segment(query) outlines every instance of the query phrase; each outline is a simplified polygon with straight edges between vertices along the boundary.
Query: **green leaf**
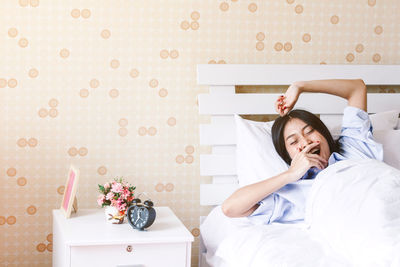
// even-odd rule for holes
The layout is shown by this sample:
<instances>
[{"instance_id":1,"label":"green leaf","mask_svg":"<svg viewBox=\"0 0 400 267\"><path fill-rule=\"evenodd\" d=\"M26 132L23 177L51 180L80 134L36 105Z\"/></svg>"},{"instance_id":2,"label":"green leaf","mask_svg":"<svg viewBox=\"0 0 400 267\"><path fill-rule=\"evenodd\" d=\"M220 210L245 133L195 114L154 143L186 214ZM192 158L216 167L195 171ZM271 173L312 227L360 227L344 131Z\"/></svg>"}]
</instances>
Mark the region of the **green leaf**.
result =
<instances>
[{"instance_id":1,"label":"green leaf","mask_svg":"<svg viewBox=\"0 0 400 267\"><path fill-rule=\"evenodd\" d=\"M103 193L105 192L105 189L103 185L98 184L99 188L99 191Z\"/></svg>"}]
</instances>

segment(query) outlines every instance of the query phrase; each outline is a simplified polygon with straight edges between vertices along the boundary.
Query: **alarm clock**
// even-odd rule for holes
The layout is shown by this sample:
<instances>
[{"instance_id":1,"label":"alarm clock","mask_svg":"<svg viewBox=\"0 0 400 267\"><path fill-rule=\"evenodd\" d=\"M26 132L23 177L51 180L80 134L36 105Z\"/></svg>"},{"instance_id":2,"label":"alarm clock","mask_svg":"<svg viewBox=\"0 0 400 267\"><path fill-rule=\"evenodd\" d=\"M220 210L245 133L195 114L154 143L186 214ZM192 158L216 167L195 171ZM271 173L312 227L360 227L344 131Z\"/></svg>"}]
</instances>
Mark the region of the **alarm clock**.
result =
<instances>
[{"instance_id":1,"label":"alarm clock","mask_svg":"<svg viewBox=\"0 0 400 267\"><path fill-rule=\"evenodd\" d=\"M153 201L149 200L144 201L144 205L140 204L141 200L137 198L132 201L132 206L129 207L126 214L128 221L129 224L135 229L142 231L146 228L150 227L154 222L156 217L156 212L154 208L153 207Z\"/></svg>"}]
</instances>

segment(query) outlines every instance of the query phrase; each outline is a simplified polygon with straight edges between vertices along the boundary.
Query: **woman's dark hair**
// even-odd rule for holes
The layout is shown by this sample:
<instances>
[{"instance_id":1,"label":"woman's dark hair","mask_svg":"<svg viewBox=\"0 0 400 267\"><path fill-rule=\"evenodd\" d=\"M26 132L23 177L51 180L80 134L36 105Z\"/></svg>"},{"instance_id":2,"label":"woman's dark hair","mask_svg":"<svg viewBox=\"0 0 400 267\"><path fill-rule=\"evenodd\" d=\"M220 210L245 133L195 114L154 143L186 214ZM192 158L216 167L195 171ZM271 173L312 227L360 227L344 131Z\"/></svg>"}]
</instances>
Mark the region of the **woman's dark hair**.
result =
<instances>
[{"instance_id":1,"label":"woman's dark hair","mask_svg":"<svg viewBox=\"0 0 400 267\"><path fill-rule=\"evenodd\" d=\"M329 147L331 153L338 152L338 146L327 127L317 116L310 112L304 110L296 109L289 112L289 113L284 116L277 118L273 124L271 132L274 146L277 152L285 162L289 165L291 164L291 159L286 149L284 138L284 130L285 126L289 120L293 118L297 118L303 121L321 134L325 137L328 143Z\"/></svg>"}]
</instances>

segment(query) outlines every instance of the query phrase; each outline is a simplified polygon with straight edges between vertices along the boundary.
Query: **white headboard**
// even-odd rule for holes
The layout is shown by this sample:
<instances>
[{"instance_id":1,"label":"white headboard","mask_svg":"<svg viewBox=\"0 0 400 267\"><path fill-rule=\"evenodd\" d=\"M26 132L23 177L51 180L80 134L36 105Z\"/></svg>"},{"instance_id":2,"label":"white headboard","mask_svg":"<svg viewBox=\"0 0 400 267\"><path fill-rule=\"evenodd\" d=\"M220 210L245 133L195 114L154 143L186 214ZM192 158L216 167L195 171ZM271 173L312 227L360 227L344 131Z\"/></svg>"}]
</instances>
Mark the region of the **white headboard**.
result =
<instances>
[{"instance_id":1,"label":"white headboard","mask_svg":"<svg viewBox=\"0 0 400 267\"><path fill-rule=\"evenodd\" d=\"M233 114L275 114L274 103L279 94L260 94L256 93L236 94L235 85L290 85L293 81L304 80L335 79L363 79L366 85L400 85L400 65L266 65L216 64L197 65L197 72L198 84L209 86L209 94L202 94L198 95L199 113L203 115L211 115L211 124L200 124L200 145L212 146L212 154L200 154L200 175L205 176L212 176L214 181L210 184L200 184L200 205L217 205L222 203L232 192L238 188L235 163L235 145L236 141L234 120ZM302 94L295 108L304 108L316 114L320 114L320 118L328 125L333 122L341 119L342 113L347 103L343 98L324 94L310 94ZM368 113L374 113L389 110L400 109L400 94L374 93L368 93Z\"/></svg>"}]
</instances>

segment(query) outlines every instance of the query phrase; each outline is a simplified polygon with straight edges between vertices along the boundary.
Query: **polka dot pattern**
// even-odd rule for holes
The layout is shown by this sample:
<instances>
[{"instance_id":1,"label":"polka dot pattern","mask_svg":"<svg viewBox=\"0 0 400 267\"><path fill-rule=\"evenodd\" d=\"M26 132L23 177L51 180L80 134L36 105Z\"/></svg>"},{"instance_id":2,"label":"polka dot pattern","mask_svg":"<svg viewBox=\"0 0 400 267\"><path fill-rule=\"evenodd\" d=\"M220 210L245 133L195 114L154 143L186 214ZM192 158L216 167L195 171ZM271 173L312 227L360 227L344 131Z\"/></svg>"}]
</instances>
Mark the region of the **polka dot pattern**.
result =
<instances>
[{"instance_id":1,"label":"polka dot pattern","mask_svg":"<svg viewBox=\"0 0 400 267\"><path fill-rule=\"evenodd\" d=\"M296 5L295 9L295 13L299 14L303 13L304 8L303 7L302 5Z\"/></svg>"},{"instance_id":2,"label":"polka dot pattern","mask_svg":"<svg viewBox=\"0 0 400 267\"><path fill-rule=\"evenodd\" d=\"M147 133L148 131L148 135L152 136L156 135L157 131L157 129L155 127L151 126L150 128L149 126Z\"/></svg>"},{"instance_id":3,"label":"polka dot pattern","mask_svg":"<svg viewBox=\"0 0 400 267\"><path fill-rule=\"evenodd\" d=\"M9 79L7 83L9 88L14 88L16 87L18 83L16 79L12 78L10 79Z\"/></svg>"},{"instance_id":4,"label":"polka dot pattern","mask_svg":"<svg viewBox=\"0 0 400 267\"><path fill-rule=\"evenodd\" d=\"M348 62L353 62L355 58L354 54L352 53L348 53L346 56L347 63Z\"/></svg>"},{"instance_id":5,"label":"polka dot pattern","mask_svg":"<svg viewBox=\"0 0 400 267\"><path fill-rule=\"evenodd\" d=\"M123 137L127 136L128 132L127 128L122 127L122 128L119 129L118 134L122 137Z\"/></svg>"},{"instance_id":6,"label":"polka dot pattern","mask_svg":"<svg viewBox=\"0 0 400 267\"><path fill-rule=\"evenodd\" d=\"M362 53L364 51L364 47L363 44L357 44L355 48L355 51L358 53Z\"/></svg>"},{"instance_id":7,"label":"polka dot pattern","mask_svg":"<svg viewBox=\"0 0 400 267\"><path fill-rule=\"evenodd\" d=\"M29 4L29 0L19 0L19 5L22 7L27 7Z\"/></svg>"},{"instance_id":8,"label":"polka dot pattern","mask_svg":"<svg viewBox=\"0 0 400 267\"><path fill-rule=\"evenodd\" d=\"M12 225L14 225L17 221L16 217L14 216L8 216L6 220L7 224Z\"/></svg>"},{"instance_id":9,"label":"polka dot pattern","mask_svg":"<svg viewBox=\"0 0 400 267\"><path fill-rule=\"evenodd\" d=\"M177 155L175 159L176 163L181 164L183 163L185 159L183 155Z\"/></svg>"},{"instance_id":10,"label":"polka dot pattern","mask_svg":"<svg viewBox=\"0 0 400 267\"><path fill-rule=\"evenodd\" d=\"M57 192L59 195L63 195L64 194L65 186L60 186L57 188Z\"/></svg>"},{"instance_id":11,"label":"polka dot pattern","mask_svg":"<svg viewBox=\"0 0 400 267\"><path fill-rule=\"evenodd\" d=\"M64 48L60 50L60 54L59 52L61 58L65 59L69 57L70 55L70 51L68 49Z\"/></svg>"},{"instance_id":12,"label":"polka dot pattern","mask_svg":"<svg viewBox=\"0 0 400 267\"><path fill-rule=\"evenodd\" d=\"M286 42L284 45L284 49L287 53L288 52L292 50L292 44L290 42Z\"/></svg>"},{"instance_id":13,"label":"polka dot pattern","mask_svg":"<svg viewBox=\"0 0 400 267\"><path fill-rule=\"evenodd\" d=\"M117 69L120 65L120 64L119 60L115 59L113 59L112 61L111 59L110 66L112 69Z\"/></svg>"},{"instance_id":14,"label":"polka dot pattern","mask_svg":"<svg viewBox=\"0 0 400 267\"><path fill-rule=\"evenodd\" d=\"M13 177L17 174L17 170L14 168L12 167L6 170L8 171L6 172L8 176Z\"/></svg>"},{"instance_id":15,"label":"polka dot pattern","mask_svg":"<svg viewBox=\"0 0 400 267\"><path fill-rule=\"evenodd\" d=\"M164 49L160 51L160 57L163 59L167 59L169 56L171 59L175 59L179 57L179 53L178 51L174 49L170 51L169 51L165 49Z\"/></svg>"},{"instance_id":16,"label":"polka dot pattern","mask_svg":"<svg viewBox=\"0 0 400 267\"><path fill-rule=\"evenodd\" d=\"M28 74L30 78L34 78L38 77L39 73L39 71L37 69L33 68L31 69L30 69Z\"/></svg>"},{"instance_id":17,"label":"polka dot pattern","mask_svg":"<svg viewBox=\"0 0 400 267\"><path fill-rule=\"evenodd\" d=\"M198 11L194 11L190 14L190 19L191 17L192 21L182 20L180 24L180 28L183 30L187 30L191 29L195 31L199 29L200 26L199 21L200 17L200 13Z\"/></svg>"},{"instance_id":18,"label":"polka dot pattern","mask_svg":"<svg viewBox=\"0 0 400 267\"><path fill-rule=\"evenodd\" d=\"M6 258L8 266L21 266L25 262L40 266L50 266L53 246L49 211L59 208L64 191L66 164L72 164L81 169L81 184L78 189L78 200L89 208L96 208L96 185L117 176L123 176L138 188L138 192L148 191L157 206L170 206L194 236L199 237L199 216L208 213L208 207L199 207L198 198L200 178L198 152L209 149L198 145L198 124L209 123L209 118L198 114L197 96L207 91L206 87L197 85L195 67L196 63L211 64L398 64L399 56L397 52L399 15L393 8L395 0L361 0L356 3L346 2L283 0L278 1L234 0L204 1L180 1L178 7L170 1L108 1L106 6L97 1L68 1L10 0L5 15L6 23L2 24L0 52L3 67L0 73L0 107L6 127L0 124L2 150L3 206L8 207L0 212L0 230L11 237L0 251L0 258ZM399 93L400 89L393 86L376 86L373 92ZM197 262L197 252L195 248L191 262ZM27 238L20 234L25 231L34 232ZM256 87L252 93L267 89ZM182 199L186 200L182 211Z\"/></svg>"},{"instance_id":19,"label":"polka dot pattern","mask_svg":"<svg viewBox=\"0 0 400 267\"><path fill-rule=\"evenodd\" d=\"M97 79L94 79L90 80L89 84L91 88L98 88L100 84L100 83Z\"/></svg>"},{"instance_id":20,"label":"polka dot pattern","mask_svg":"<svg viewBox=\"0 0 400 267\"><path fill-rule=\"evenodd\" d=\"M104 39L109 39L111 36L111 31L107 29L103 29L100 34L100 36Z\"/></svg>"},{"instance_id":21,"label":"polka dot pattern","mask_svg":"<svg viewBox=\"0 0 400 267\"><path fill-rule=\"evenodd\" d=\"M37 212L37 208L33 205L30 206L26 209L28 210L26 210L29 215L33 215Z\"/></svg>"},{"instance_id":22,"label":"polka dot pattern","mask_svg":"<svg viewBox=\"0 0 400 267\"><path fill-rule=\"evenodd\" d=\"M197 228L193 228L191 231L192 235L195 237L199 237L200 234L200 230Z\"/></svg>"},{"instance_id":23,"label":"polka dot pattern","mask_svg":"<svg viewBox=\"0 0 400 267\"><path fill-rule=\"evenodd\" d=\"M136 69L131 69L130 74L131 77L133 78L137 78L139 75L139 71Z\"/></svg>"},{"instance_id":24,"label":"polka dot pattern","mask_svg":"<svg viewBox=\"0 0 400 267\"><path fill-rule=\"evenodd\" d=\"M79 94L81 98L87 98L89 95L89 90L84 88L80 90Z\"/></svg>"},{"instance_id":25,"label":"polka dot pattern","mask_svg":"<svg viewBox=\"0 0 400 267\"><path fill-rule=\"evenodd\" d=\"M27 183L27 179L25 177L21 177L17 179L17 184L20 186L25 186Z\"/></svg>"},{"instance_id":26,"label":"polka dot pattern","mask_svg":"<svg viewBox=\"0 0 400 267\"><path fill-rule=\"evenodd\" d=\"M87 155L88 153L88 149L85 147L81 147L80 149L79 147L78 154L83 157Z\"/></svg>"},{"instance_id":27,"label":"polka dot pattern","mask_svg":"<svg viewBox=\"0 0 400 267\"><path fill-rule=\"evenodd\" d=\"M112 98L117 98L119 95L119 90L114 88L115 89L111 89L109 92L109 96Z\"/></svg>"},{"instance_id":28,"label":"polka dot pattern","mask_svg":"<svg viewBox=\"0 0 400 267\"><path fill-rule=\"evenodd\" d=\"M165 191L170 192L172 192L174 189L174 185L171 183L167 183L165 186Z\"/></svg>"},{"instance_id":29,"label":"polka dot pattern","mask_svg":"<svg viewBox=\"0 0 400 267\"><path fill-rule=\"evenodd\" d=\"M176 122L176 118L174 117L170 117L169 119L168 117L167 124L170 126L175 126L177 121Z\"/></svg>"},{"instance_id":30,"label":"polka dot pattern","mask_svg":"<svg viewBox=\"0 0 400 267\"><path fill-rule=\"evenodd\" d=\"M225 12L228 11L229 7L229 4L226 2L222 2L219 7L221 11Z\"/></svg>"},{"instance_id":31,"label":"polka dot pattern","mask_svg":"<svg viewBox=\"0 0 400 267\"><path fill-rule=\"evenodd\" d=\"M88 153L88 149L85 147L80 147L79 149L75 147L70 147L67 152L69 156L74 157L78 155L82 157L85 157Z\"/></svg>"},{"instance_id":32,"label":"polka dot pattern","mask_svg":"<svg viewBox=\"0 0 400 267\"><path fill-rule=\"evenodd\" d=\"M383 27L379 25L375 27L374 30L375 34L379 35L383 33Z\"/></svg>"},{"instance_id":33,"label":"polka dot pattern","mask_svg":"<svg viewBox=\"0 0 400 267\"><path fill-rule=\"evenodd\" d=\"M18 30L15 28L10 28L8 31L8 36L12 38L15 38L18 34Z\"/></svg>"},{"instance_id":34,"label":"polka dot pattern","mask_svg":"<svg viewBox=\"0 0 400 267\"><path fill-rule=\"evenodd\" d=\"M194 162L194 158L192 154L195 152L194 147L191 145L187 145L185 148L186 155L182 155L182 154L176 156L175 161L175 162L179 164L183 164L184 162L188 164L192 164Z\"/></svg>"},{"instance_id":35,"label":"polka dot pattern","mask_svg":"<svg viewBox=\"0 0 400 267\"><path fill-rule=\"evenodd\" d=\"M80 17L84 19L87 19L91 17L91 11L88 9L83 9L81 10L77 8L75 8L71 10L71 17L75 19L79 19Z\"/></svg>"},{"instance_id":36,"label":"polka dot pattern","mask_svg":"<svg viewBox=\"0 0 400 267\"><path fill-rule=\"evenodd\" d=\"M222 59L217 61L213 59L209 61L208 64L226 64L226 61Z\"/></svg>"},{"instance_id":37,"label":"polka dot pattern","mask_svg":"<svg viewBox=\"0 0 400 267\"><path fill-rule=\"evenodd\" d=\"M138 131L139 136L146 136L144 135L155 136L157 133L157 128L153 126L151 126L147 128L143 126L139 128Z\"/></svg>"},{"instance_id":38,"label":"polka dot pattern","mask_svg":"<svg viewBox=\"0 0 400 267\"><path fill-rule=\"evenodd\" d=\"M46 238L47 241L51 243L53 242L53 234L48 234Z\"/></svg>"},{"instance_id":39,"label":"polka dot pattern","mask_svg":"<svg viewBox=\"0 0 400 267\"><path fill-rule=\"evenodd\" d=\"M17 141L17 145L20 147L24 147L27 146L27 140L25 138L21 138Z\"/></svg>"},{"instance_id":40,"label":"polka dot pattern","mask_svg":"<svg viewBox=\"0 0 400 267\"><path fill-rule=\"evenodd\" d=\"M248 9L251 13L255 13L257 11L258 7L256 3L251 3L248 5Z\"/></svg>"},{"instance_id":41,"label":"polka dot pattern","mask_svg":"<svg viewBox=\"0 0 400 267\"><path fill-rule=\"evenodd\" d=\"M276 44L275 42L274 49L277 51L281 51L283 48L283 44L281 42L277 42Z\"/></svg>"},{"instance_id":42,"label":"polka dot pattern","mask_svg":"<svg viewBox=\"0 0 400 267\"><path fill-rule=\"evenodd\" d=\"M158 85L158 80L156 79L151 79L149 83L149 86L153 88L157 87Z\"/></svg>"},{"instance_id":43,"label":"polka dot pattern","mask_svg":"<svg viewBox=\"0 0 400 267\"><path fill-rule=\"evenodd\" d=\"M375 53L377 54L374 54L372 58L373 62L378 63L381 59L381 55L379 53Z\"/></svg>"},{"instance_id":44,"label":"polka dot pattern","mask_svg":"<svg viewBox=\"0 0 400 267\"><path fill-rule=\"evenodd\" d=\"M18 45L22 48L26 48L28 46L29 42L26 38L22 38L18 41Z\"/></svg>"},{"instance_id":45,"label":"polka dot pattern","mask_svg":"<svg viewBox=\"0 0 400 267\"><path fill-rule=\"evenodd\" d=\"M0 88L5 88L7 85L7 80L3 78L0 78Z\"/></svg>"},{"instance_id":46,"label":"polka dot pattern","mask_svg":"<svg viewBox=\"0 0 400 267\"><path fill-rule=\"evenodd\" d=\"M330 19L330 22L333 24L338 24L339 22L339 17L337 15L333 15Z\"/></svg>"},{"instance_id":47,"label":"polka dot pattern","mask_svg":"<svg viewBox=\"0 0 400 267\"><path fill-rule=\"evenodd\" d=\"M154 188L156 192L172 192L174 189L174 184L170 183L165 183L167 184L161 183L157 183Z\"/></svg>"},{"instance_id":48,"label":"polka dot pattern","mask_svg":"<svg viewBox=\"0 0 400 267\"><path fill-rule=\"evenodd\" d=\"M59 102L57 99L53 98L49 100L48 104L49 108L40 108L38 112L39 117L44 118L45 118L48 116L51 118L55 118L58 116L58 112L57 108L59 104ZM31 142L35 143L35 140L31 140Z\"/></svg>"},{"instance_id":49,"label":"polka dot pattern","mask_svg":"<svg viewBox=\"0 0 400 267\"><path fill-rule=\"evenodd\" d=\"M310 42L311 40L311 35L308 33L306 33L302 36L302 40L306 43Z\"/></svg>"},{"instance_id":50,"label":"polka dot pattern","mask_svg":"<svg viewBox=\"0 0 400 267\"><path fill-rule=\"evenodd\" d=\"M98 174L101 175L105 175L107 172L107 168L104 166L100 166L97 170Z\"/></svg>"},{"instance_id":51,"label":"polka dot pattern","mask_svg":"<svg viewBox=\"0 0 400 267\"><path fill-rule=\"evenodd\" d=\"M166 97L168 95L168 91L164 88L161 88L159 91L159 96L162 97Z\"/></svg>"},{"instance_id":52,"label":"polka dot pattern","mask_svg":"<svg viewBox=\"0 0 400 267\"><path fill-rule=\"evenodd\" d=\"M39 243L36 247L36 250L39 252L44 252L45 251L47 246L43 243Z\"/></svg>"},{"instance_id":53,"label":"polka dot pattern","mask_svg":"<svg viewBox=\"0 0 400 267\"><path fill-rule=\"evenodd\" d=\"M194 152L194 147L191 145L189 145L185 147L185 152L188 154L193 154Z\"/></svg>"}]
</instances>

